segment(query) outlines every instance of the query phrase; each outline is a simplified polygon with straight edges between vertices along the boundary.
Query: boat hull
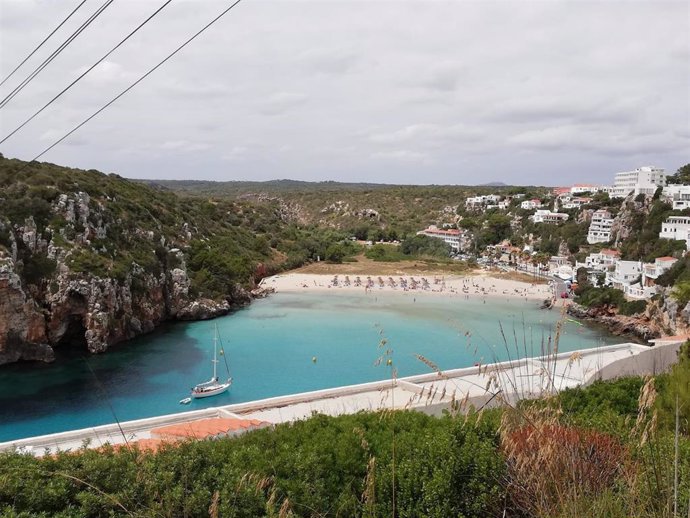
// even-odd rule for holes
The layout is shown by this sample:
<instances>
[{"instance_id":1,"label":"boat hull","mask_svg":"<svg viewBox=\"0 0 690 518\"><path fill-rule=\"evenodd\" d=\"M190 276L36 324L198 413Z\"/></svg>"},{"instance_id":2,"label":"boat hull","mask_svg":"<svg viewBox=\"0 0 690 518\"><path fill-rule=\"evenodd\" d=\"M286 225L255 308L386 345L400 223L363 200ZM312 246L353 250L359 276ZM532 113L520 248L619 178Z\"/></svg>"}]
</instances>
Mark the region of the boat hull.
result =
<instances>
[{"instance_id":1,"label":"boat hull","mask_svg":"<svg viewBox=\"0 0 690 518\"><path fill-rule=\"evenodd\" d=\"M225 383L218 386L218 387L198 392L192 392L191 397L194 399L198 399L215 396L226 392L229 388L231 384L229 383Z\"/></svg>"}]
</instances>

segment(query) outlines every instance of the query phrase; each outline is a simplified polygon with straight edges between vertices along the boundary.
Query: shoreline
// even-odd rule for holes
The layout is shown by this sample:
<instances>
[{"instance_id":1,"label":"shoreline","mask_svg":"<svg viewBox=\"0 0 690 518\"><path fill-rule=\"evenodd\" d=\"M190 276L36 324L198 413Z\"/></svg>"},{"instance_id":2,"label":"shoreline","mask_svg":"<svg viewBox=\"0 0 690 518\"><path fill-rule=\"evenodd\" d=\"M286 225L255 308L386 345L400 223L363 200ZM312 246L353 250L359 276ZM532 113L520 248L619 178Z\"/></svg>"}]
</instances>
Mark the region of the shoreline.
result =
<instances>
[{"instance_id":1,"label":"shoreline","mask_svg":"<svg viewBox=\"0 0 690 518\"><path fill-rule=\"evenodd\" d=\"M426 296L437 296L492 299L501 298L536 301L553 300L553 289L549 284L524 282L516 280L499 278L483 274L473 273L469 275L415 275L403 274L394 276L386 275L366 275L320 274L292 272L263 278L258 287L273 290L277 293L284 292L301 292L316 291L322 293L326 292L375 293L391 293Z\"/></svg>"},{"instance_id":2,"label":"shoreline","mask_svg":"<svg viewBox=\"0 0 690 518\"><path fill-rule=\"evenodd\" d=\"M435 372L405 377L323 389L239 403L96 426L0 442L0 451L13 451L36 456L102 447L108 444L115 446L133 443L150 440L155 427L173 424L188 423L200 418L256 419L271 425L305 419L316 413L335 415L386 409L414 410L438 416L464 398L468 403L477 407L492 403L493 397L484 387L495 375L509 389L505 396L510 400L537 398L555 388L556 391L581 385L587 385L597 379L612 379L620 376L653 374L667 368L674 362L682 340L659 340L655 347L625 343L561 353L530 357L469 367L445 370L441 376ZM548 377L545 385L544 368L553 372L555 383ZM393 394L397 403L393 405Z\"/></svg>"}]
</instances>

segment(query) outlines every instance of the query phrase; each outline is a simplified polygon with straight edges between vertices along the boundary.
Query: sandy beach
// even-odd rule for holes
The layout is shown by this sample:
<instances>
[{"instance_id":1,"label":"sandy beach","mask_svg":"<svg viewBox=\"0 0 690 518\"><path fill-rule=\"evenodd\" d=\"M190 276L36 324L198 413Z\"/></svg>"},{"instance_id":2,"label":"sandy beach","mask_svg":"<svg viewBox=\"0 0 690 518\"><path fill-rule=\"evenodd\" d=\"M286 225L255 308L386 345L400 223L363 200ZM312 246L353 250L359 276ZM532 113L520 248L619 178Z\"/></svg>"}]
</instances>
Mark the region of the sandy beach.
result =
<instances>
[{"instance_id":1,"label":"sandy beach","mask_svg":"<svg viewBox=\"0 0 690 518\"><path fill-rule=\"evenodd\" d=\"M261 287L272 288L277 292L328 291L348 291L364 293L393 292L434 296L473 297L501 297L511 299L545 300L553 297L553 288L547 284L534 284L515 280L498 278L478 273L471 273L465 276L434 274L422 276L418 275L332 275L301 273L288 273L265 278L261 281Z\"/></svg>"}]
</instances>

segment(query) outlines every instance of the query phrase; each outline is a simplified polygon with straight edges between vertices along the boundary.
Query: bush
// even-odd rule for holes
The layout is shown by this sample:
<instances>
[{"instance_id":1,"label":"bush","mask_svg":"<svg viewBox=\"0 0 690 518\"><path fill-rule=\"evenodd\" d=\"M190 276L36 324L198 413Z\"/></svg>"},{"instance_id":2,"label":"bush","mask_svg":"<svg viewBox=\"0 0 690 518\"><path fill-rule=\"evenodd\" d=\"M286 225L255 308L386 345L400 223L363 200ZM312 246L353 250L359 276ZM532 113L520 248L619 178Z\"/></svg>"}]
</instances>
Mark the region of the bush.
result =
<instances>
[{"instance_id":1,"label":"bush","mask_svg":"<svg viewBox=\"0 0 690 518\"><path fill-rule=\"evenodd\" d=\"M626 316L630 316L644 312L647 306L647 300L636 300L634 301L625 301L619 304L618 307L619 313Z\"/></svg>"},{"instance_id":2,"label":"bush","mask_svg":"<svg viewBox=\"0 0 690 518\"><path fill-rule=\"evenodd\" d=\"M215 500L218 516L278 516L281 505L291 509L294 517L331 516L385 516L474 517L495 516L502 505L504 462L497 448L496 423L489 422L488 414L483 421L432 417L416 412L366 413L336 417L319 416L250 433L234 439L192 442L164 449L155 454L106 449L46 456L42 459L10 453L0 454L0 510L8 508L17 513L42 513L52 517L68 508L71 516L209 516L209 508ZM395 513L392 507L392 486L395 484Z\"/></svg>"}]
</instances>

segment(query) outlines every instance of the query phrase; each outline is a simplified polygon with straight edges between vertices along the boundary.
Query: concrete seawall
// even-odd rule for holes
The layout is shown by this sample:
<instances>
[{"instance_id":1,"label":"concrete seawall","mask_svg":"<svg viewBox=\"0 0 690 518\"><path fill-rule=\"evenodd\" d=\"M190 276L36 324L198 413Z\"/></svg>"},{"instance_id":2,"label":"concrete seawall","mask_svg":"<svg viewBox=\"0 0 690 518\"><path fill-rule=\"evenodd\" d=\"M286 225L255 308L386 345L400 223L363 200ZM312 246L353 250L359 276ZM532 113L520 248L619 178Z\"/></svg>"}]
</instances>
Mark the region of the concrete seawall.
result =
<instances>
[{"instance_id":1,"label":"concrete seawall","mask_svg":"<svg viewBox=\"0 0 690 518\"><path fill-rule=\"evenodd\" d=\"M0 452L14 449L37 455L60 450L76 450L82 447L97 447L107 444L122 444L150 438L152 428L212 417L236 417L246 419L257 419L277 424L306 418L315 413L334 415L384 409L413 409L437 416L453 406L480 408L542 395L581 385L587 385L596 380L614 379L622 376L655 374L665 371L676 361L677 353L682 341L658 340L654 347L628 343L559 354L484 365L309 392L205 409L124 422L0 443Z\"/></svg>"}]
</instances>

